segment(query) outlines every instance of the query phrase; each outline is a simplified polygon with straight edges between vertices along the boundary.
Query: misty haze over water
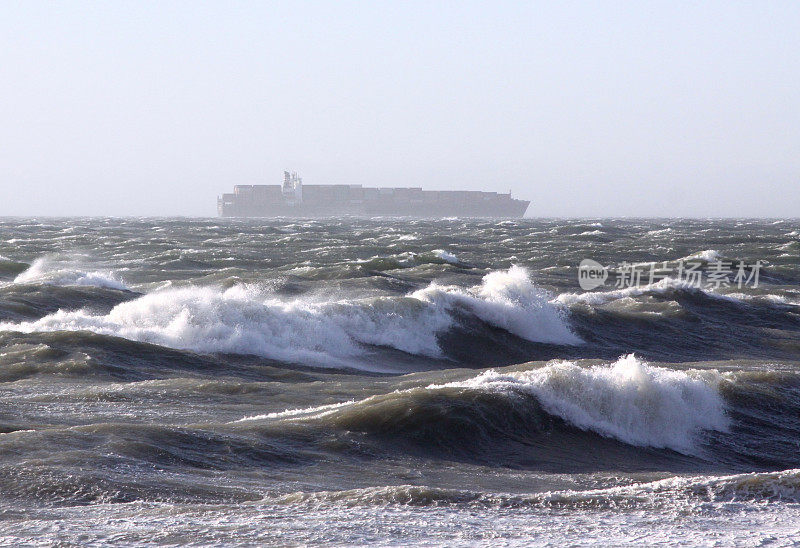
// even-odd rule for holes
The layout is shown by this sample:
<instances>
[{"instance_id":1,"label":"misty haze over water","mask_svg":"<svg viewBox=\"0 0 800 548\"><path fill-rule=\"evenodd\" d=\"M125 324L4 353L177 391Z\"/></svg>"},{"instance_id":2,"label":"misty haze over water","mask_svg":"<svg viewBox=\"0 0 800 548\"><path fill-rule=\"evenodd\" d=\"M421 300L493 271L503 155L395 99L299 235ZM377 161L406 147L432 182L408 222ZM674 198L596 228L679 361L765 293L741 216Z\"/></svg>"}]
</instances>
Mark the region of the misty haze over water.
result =
<instances>
[{"instance_id":1,"label":"misty haze over water","mask_svg":"<svg viewBox=\"0 0 800 548\"><path fill-rule=\"evenodd\" d=\"M0 4L0 502L0 545L623 545L788 545L800 536L800 81L800 3L431 2L77 2Z\"/></svg>"},{"instance_id":2,"label":"misty haze over water","mask_svg":"<svg viewBox=\"0 0 800 548\"><path fill-rule=\"evenodd\" d=\"M0 186L5 190L0 215L215 215L215 197L236 184L279 184L283 169L300 170L306 183L499 191L532 201L529 217L795 217L800 209L800 59L800 8L795 2L686 4L589 2L480 4L285 2L223 4L181 3L6 3L0 10L0 87Z\"/></svg>"}]
</instances>

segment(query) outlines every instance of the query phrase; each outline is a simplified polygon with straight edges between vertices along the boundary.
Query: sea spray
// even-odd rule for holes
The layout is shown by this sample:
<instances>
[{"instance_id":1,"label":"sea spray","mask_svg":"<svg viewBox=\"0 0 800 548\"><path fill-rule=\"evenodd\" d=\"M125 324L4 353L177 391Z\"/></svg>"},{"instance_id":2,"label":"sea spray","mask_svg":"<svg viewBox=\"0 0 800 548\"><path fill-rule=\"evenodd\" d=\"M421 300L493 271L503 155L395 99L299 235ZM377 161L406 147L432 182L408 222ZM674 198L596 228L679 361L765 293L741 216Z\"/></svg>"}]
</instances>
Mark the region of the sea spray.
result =
<instances>
[{"instance_id":1,"label":"sea spray","mask_svg":"<svg viewBox=\"0 0 800 548\"><path fill-rule=\"evenodd\" d=\"M670 370L649 365L629 354L611 364L585 368L567 361L550 364L542 368L519 372L503 373L488 371L470 380L442 385L473 388L504 393L525 393L536 397L545 410L582 429L589 430L633 445L669 448L690 454L696 451L697 436L704 430L726 431L729 425L724 403L717 386L721 377L714 371L694 372Z\"/></svg>"},{"instance_id":2,"label":"sea spray","mask_svg":"<svg viewBox=\"0 0 800 548\"><path fill-rule=\"evenodd\" d=\"M407 296L313 301L303 299L281 300L252 286L238 285L225 289L210 287L171 288L154 292L116 306L106 315L98 315L86 310L59 311L32 322L0 324L0 329L27 332L71 330L82 330L204 353L229 353L248 354L318 366L365 367L356 359L370 356L369 346L389 347L409 354L434 358L445 358L436 335L454 326L456 320L450 312L455 305L463 306L480 319L531 341L576 345L582 341L567 328L563 311L549 303L550 295L534 286L523 268L513 266L510 270L486 274L479 286L467 289L432 285Z\"/></svg>"}]
</instances>

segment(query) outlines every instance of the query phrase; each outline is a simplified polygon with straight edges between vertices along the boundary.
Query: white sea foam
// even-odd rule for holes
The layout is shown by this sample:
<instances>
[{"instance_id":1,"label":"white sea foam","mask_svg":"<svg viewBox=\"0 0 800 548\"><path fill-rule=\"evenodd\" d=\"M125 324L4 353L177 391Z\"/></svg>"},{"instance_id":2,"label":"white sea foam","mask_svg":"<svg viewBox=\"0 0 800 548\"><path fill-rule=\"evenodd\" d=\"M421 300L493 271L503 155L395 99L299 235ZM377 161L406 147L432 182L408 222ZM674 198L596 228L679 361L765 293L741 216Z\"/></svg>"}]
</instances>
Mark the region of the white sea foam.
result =
<instances>
[{"instance_id":1,"label":"white sea foam","mask_svg":"<svg viewBox=\"0 0 800 548\"><path fill-rule=\"evenodd\" d=\"M393 485L338 491L298 492L274 497L285 502L349 503L348 508L360 504L368 505L392 503L406 504L416 502L420 504L441 503L470 503L507 508L520 507L554 507L604 508L635 505L642 507L679 509L692 515L698 502L706 504L752 501L800 503L800 469L791 469L778 472L760 472L721 476L674 476L663 479L602 488L577 490L573 489L547 491L525 494L447 489L416 485Z\"/></svg>"},{"instance_id":2,"label":"white sea foam","mask_svg":"<svg viewBox=\"0 0 800 548\"><path fill-rule=\"evenodd\" d=\"M710 250L705 250L694 253L680 259L678 260L691 261L697 261L697 260L705 262L715 262L723 258L722 254L718 251L713 249L708 249Z\"/></svg>"},{"instance_id":3,"label":"white sea foam","mask_svg":"<svg viewBox=\"0 0 800 548\"><path fill-rule=\"evenodd\" d=\"M570 362L555 363L539 369L521 372L503 373L488 371L470 380L429 387L434 389L442 386L471 388L506 393L520 392L534 395L547 412L558 416L577 427L621 440L632 445L668 448L690 454L696 452L696 436L703 430L726 431L728 426L724 403L717 389L721 376L715 371L679 371L651 366L629 354L610 365L584 368Z\"/></svg>"},{"instance_id":4,"label":"white sea foam","mask_svg":"<svg viewBox=\"0 0 800 548\"><path fill-rule=\"evenodd\" d=\"M123 290L129 288L110 271L83 271L76 263L51 256L45 256L35 259L28 269L21 273L15 278L14 283L24 284L39 283L67 286L71 285L100 287Z\"/></svg>"},{"instance_id":5,"label":"white sea foam","mask_svg":"<svg viewBox=\"0 0 800 548\"><path fill-rule=\"evenodd\" d=\"M343 402L323 405L306 408L288 409L284 411L257 415L245 417L231 422L236 423L276 419L317 419L333 413L338 409L356 404L355 399Z\"/></svg>"},{"instance_id":6,"label":"white sea foam","mask_svg":"<svg viewBox=\"0 0 800 548\"><path fill-rule=\"evenodd\" d=\"M515 265L506 271L495 271L484 276L481 285L467 290L452 286L441 286L433 283L426 288L413 293L412 297L434 304L437 308L448 309L463 307L487 323L504 329L529 341L571 345L581 344L583 341L571 331L566 322L564 309L556 302L551 302L551 295L533 284L524 268Z\"/></svg>"},{"instance_id":7,"label":"white sea foam","mask_svg":"<svg viewBox=\"0 0 800 548\"><path fill-rule=\"evenodd\" d=\"M531 500L549 503L586 502L594 500L598 502L631 499L645 503L658 504L660 500L667 505L693 503L698 499L715 503L724 503L742 501L800 503L800 470L794 469L774 472L759 472L720 476L676 476L654 481L589 490L575 490L553 491L532 495Z\"/></svg>"},{"instance_id":8,"label":"white sea foam","mask_svg":"<svg viewBox=\"0 0 800 548\"><path fill-rule=\"evenodd\" d=\"M445 313L408 298L313 303L300 300L287 302L265 297L252 287L236 286L225 290L191 287L158 291L118 305L106 315L94 315L86 311L60 311L33 322L0 325L0 329L28 331L84 330L177 348L207 353L222 352L259 355L270 358L319 365L345 366L348 360L365 354L360 343L388 346L411 353L439 357L441 353L436 340L436 333L450 325L450 317Z\"/></svg>"},{"instance_id":9,"label":"white sea foam","mask_svg":"<svg viewBox=\"0 0 800 548\"><path fill-rule=\"evenodd\" d=\"M637 297L643 295L663 295L675 290L695 291L711 298L734 302L742 302L739 294L726 294L704 289L686 281L673 278L666 278L652 284L647 284L606 291L589 291L581 293L564 293L557 296L553 301L568 306L580 303L596 306L600 306L616 300Z\"/></svg>"},{"instance_id":10,"label":"white sea foam","mask_svg":"<svg viewBox=\"0 0 800 548\"><path fill-rule=\"evenodd\" d=\"M97 315L85 310L59 311L32 322L0 324L0 330L32 331L87 331L205 353L221 352L258 355L274 359L325 366L354 366L356 359L370 356L368 345L391 347L411 354L443 358L436 335L454 326L455 321L450 309L457 304L486 321L533 341L575 344L582 341L570 332L559 308L548 303L549 295L534 287L523 268L513 268L507 272L494 272L485 276L481 285L471 289L431 286L407 296L333 300L305 299L282 301L254 286L238 285L225 290L212 287L188 287L159 290L116 306L107 315Z\"/></svg>"},{"instance_id":11,"label":"white sea foam","mask_svg":"<svg viewBox=\"0 0 800 548\"><path fill-rule=\"evenodd\" d=\"M383 256L379 255L371 257L367 259L357 259L354 263L361 264L369 263L376 260L380 260L384 259L395 260L400 267L409 268L425 264L436 263L440 261L455 265L461 264L457 256L443 249L435 249L428 252L421 253L409 252L391 256Z\"/></svg>"},{"instance_id":12,"label":"white sea foam","mask_svg":"<svg viewBox=\"0 0 800 548\"><path fill-rule=\"evenodd\" d=\"M512 398L522 394L535 397L545 410L579 428L617 439L632 445L671 449L688 454L696 454L698 437L705 430L726 431L730 425L718 386L723 377L716 371L679 371L652 366L629 354L608 365L581 367L569 361L553 363L539 369L505 373L490 370L465 381L430 385L425 389L434 391L459 388L500 393ZM375 395L365 399L245 417L237 422L271 419L318 419L349 407L368 405ZM409 389L396 392L402 394L419 389Z\"/></svg>"},{"instance_id":13,"label":"white sea foam","mask_svg":"<svg viewBox=\"0 0 800 548\"><path fill-rule=\"evenodd\" d=\"M670 278L666 278L655 283L628 287L619 289L606 291L592 291L580 293L565 293L558 295L554 301L566 305L572 305L578 303L583 303L595 306L603 305L609 302L625 298L630 298L640 296L646 294L663 294L676 289L682 289L698 291L703 291L688 282Z\"/></svg>"},{"instance_id":14,"label":"white sea foam","mask_svg":"<svg viewBox=\"0 0 800 548\"><path fill-rule=\"evenodd\" d=\"M432 252L435 256L448 263L453 264L458 264L459 260L456 255L442 249L434 249Z\"/></svg>"},{"instance_id":15,"label":"white sea foam","mask_svg":"<svg viewBox=\"0 0 800 548\"><path fill-rule=\"evenodd\" d=\"M795 306L800 305L800 301L793 299L791 299L783 295L765 293L761 294L730 293L729 293L726 297L743 301L766 301L781 305L793 305Z\"/></svg>"}]
</instances>

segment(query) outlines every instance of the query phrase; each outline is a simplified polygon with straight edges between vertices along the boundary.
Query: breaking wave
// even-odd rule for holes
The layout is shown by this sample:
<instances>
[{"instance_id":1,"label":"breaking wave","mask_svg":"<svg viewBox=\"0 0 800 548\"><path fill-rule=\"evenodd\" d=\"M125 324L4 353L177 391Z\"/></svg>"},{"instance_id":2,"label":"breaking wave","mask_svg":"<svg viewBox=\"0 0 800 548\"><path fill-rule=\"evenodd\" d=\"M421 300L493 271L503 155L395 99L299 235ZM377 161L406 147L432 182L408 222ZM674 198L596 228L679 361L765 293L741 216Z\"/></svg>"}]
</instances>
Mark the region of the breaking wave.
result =
<instances>
[{"instance_id":1,"label":"breaking wave","mask_svg":"<svg viewBox=\"0 0 800 548\"><path fill-rule=\"evenodd\" d=\"M691 261L700 261L708 263L714 262L722 259L723 258L722 254L718 251L713 249L708 249L697 252L681 258L678 260Z\"/></svg>"},{"instance_id":2,"label":"breaking wave","mask_svg":"<svg viewBox=\"0 0 800 548\"><path fill-rule=\"evenodd\" d=\"M535 397L546 411L581 429L593 431L607 437L612 437L631 445L669 448L689 454L694 451L697 435L704 430L725 431L728 427L724 402L717 388L721 377L715 372L685 372L651 366L629 354L610 365L583 368L571 362L556 363L540 369L502 374L494 371L489 371L468 381L443 385L478 389L504 393L526 393Z\"/></svg>"},{"instance_id":3,"label":"breaking wave","mask_svg":"<svg viewBox=\"0 0 800 548\"><path fill-rule=\"evenodd\" d=\"M484 321L530 341L567 345L576 345L584 342L571 331L566 322L565 311L556 303L551 302L552 297L548 292L535 286L530 279L526 270L519 266L513 266L506 271L491 272L484 277L481 285L466 291L454 286L443 286L433 283L425 289L414 292L412 296L420 300L432 303L443 309L449 309L460 306L466 308L477 317Z\"/></svg>"},{"instance_id":4,"label":"breaking wave","mask_svg":"<svg viewBox=\"0 0 800 548\"><path fill-rule=\"evenodd\" d=\"M523 268L514 267L507 271L487 274L479 286L467 289L433 285L407 296L325 301L280 300L254 286L237 285L225 290L208 287L167 288L117 305L106 314L97 314L87 310L60 310L35 321L0 324L0 330L29 332L48 331L88 331L195 352L249 354L286 361L321 366L357 366L352 361L370 356L370 347L388 347L410 354L436 358L446 358L438 343L437 335L458 325L453 310L457 308L530 341L577 345L582 341L570 331L560 306L549 303L551 296L533 285Z\"/></svg>"},{"instance_id":5,"label":"breaking wave","mask_svg":"<svg viewBox=\"0 0 800 548\"><path fill-rule=\"evenodd\" d=\"M366 259L356 261L356 264L365 269L380 271L410 268L425 265L435 265L448 264L456 266L467 266L459 260L456 255L443 249L434 249L429 252L417 253L409 252L397 255L389 256L378 256Z\"/></svg>"},{"instance_id":6,"label":"breaking wave","mask_svg":"<svg viewBox=\"0 0 800 548\"><path fill-rule=\"evenodd\" d=\"M35 259L28 268L16 276L13 283L22 284L28 284L41 283L65 286L92 286L111 289L128 290L127 286L112 273L107 271L85 271L77 269L70 262L47 256Z\"/></svg>"},{"instance_id":7,"label":"breaking wave","mask_svg":"<svg viewBox=\"0 0 800 548\"><path fill-rule=\"evenodd\" d=\"M554 301L566 305L572 305L578 303L582 303L595 306L599 306L620 299L636 297L644 295L653 295L666 296L678 292L697 294L712 298L733 301L739 301L736 297L704 289L686 281L673 278L666 278L654 283L603 291L589 291L581 293L565 293L558 295Z\"/></svg>"},{"instance_id":8,"label":"breaking wave","mask_svg":"<svg viewBox=\"0 0 800 548\"><path fill-rule=\"evenodd\" d=\"M640 447L666 448L690 455L698 453L698 437L705 431L726 431L729 427L725 404L717 387L722 377L714 371L677 371L651 366L630 355L610 364L584 368L570 362L554 363L541 368L518 372L501 373L491 370L469 380L392 392L360 400L248 417L238 422L263 420L322 421L329 426L382 434L402 439L416 440L426 445L447 445L450 450L479 451L479 445L494 445L498 437L506 440L527 439L532 442L548 429L548 415L559 418L572 427Z\"/></svg>"},{"instance_id":9,"label":"breaking wave","mask_svg":"<svg viewBox=\"0 0 800 548\"><path fill-rule=\"evenodd\" d=\"M418 506L463 505L478 507L525 508L532 507L586 509L652 507L660 508L693 507L703 503L755 502L760 503L800 503L800 470L792 469L780 472L754 473L707 477L697 476L676 477L648 482L639 482L628 485L597 489L548 491L526 495L440 488L414 485L396 485L336 491L299 492L267 498L277 503L290 504L304 503L318 505L332 504L350 506L396 505Z\"/></svg>"}]
</instances>

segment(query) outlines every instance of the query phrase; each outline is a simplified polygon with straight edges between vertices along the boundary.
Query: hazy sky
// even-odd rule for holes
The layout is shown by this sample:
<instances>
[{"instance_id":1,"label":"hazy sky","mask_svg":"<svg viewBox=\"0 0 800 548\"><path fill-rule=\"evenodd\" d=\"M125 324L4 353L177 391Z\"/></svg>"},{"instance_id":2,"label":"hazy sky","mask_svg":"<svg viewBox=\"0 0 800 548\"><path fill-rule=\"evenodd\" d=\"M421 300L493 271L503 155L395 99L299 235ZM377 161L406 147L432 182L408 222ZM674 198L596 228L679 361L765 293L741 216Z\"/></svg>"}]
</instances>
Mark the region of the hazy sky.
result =
<instances>
[{"instance_id":1,"label":"hazy sky","mask_svg":"<svg viewBox=\"0 0 800 548\"><path fill-rule=\"evenodd\" d=\"M800 216L800 2L431 2L416 2L0 2L0 215L216 215L216 196L237 184L280 183L283 169L298 170L306 182L509 191L533 201L529 216Z\"/></svg>"}]
</instances>

